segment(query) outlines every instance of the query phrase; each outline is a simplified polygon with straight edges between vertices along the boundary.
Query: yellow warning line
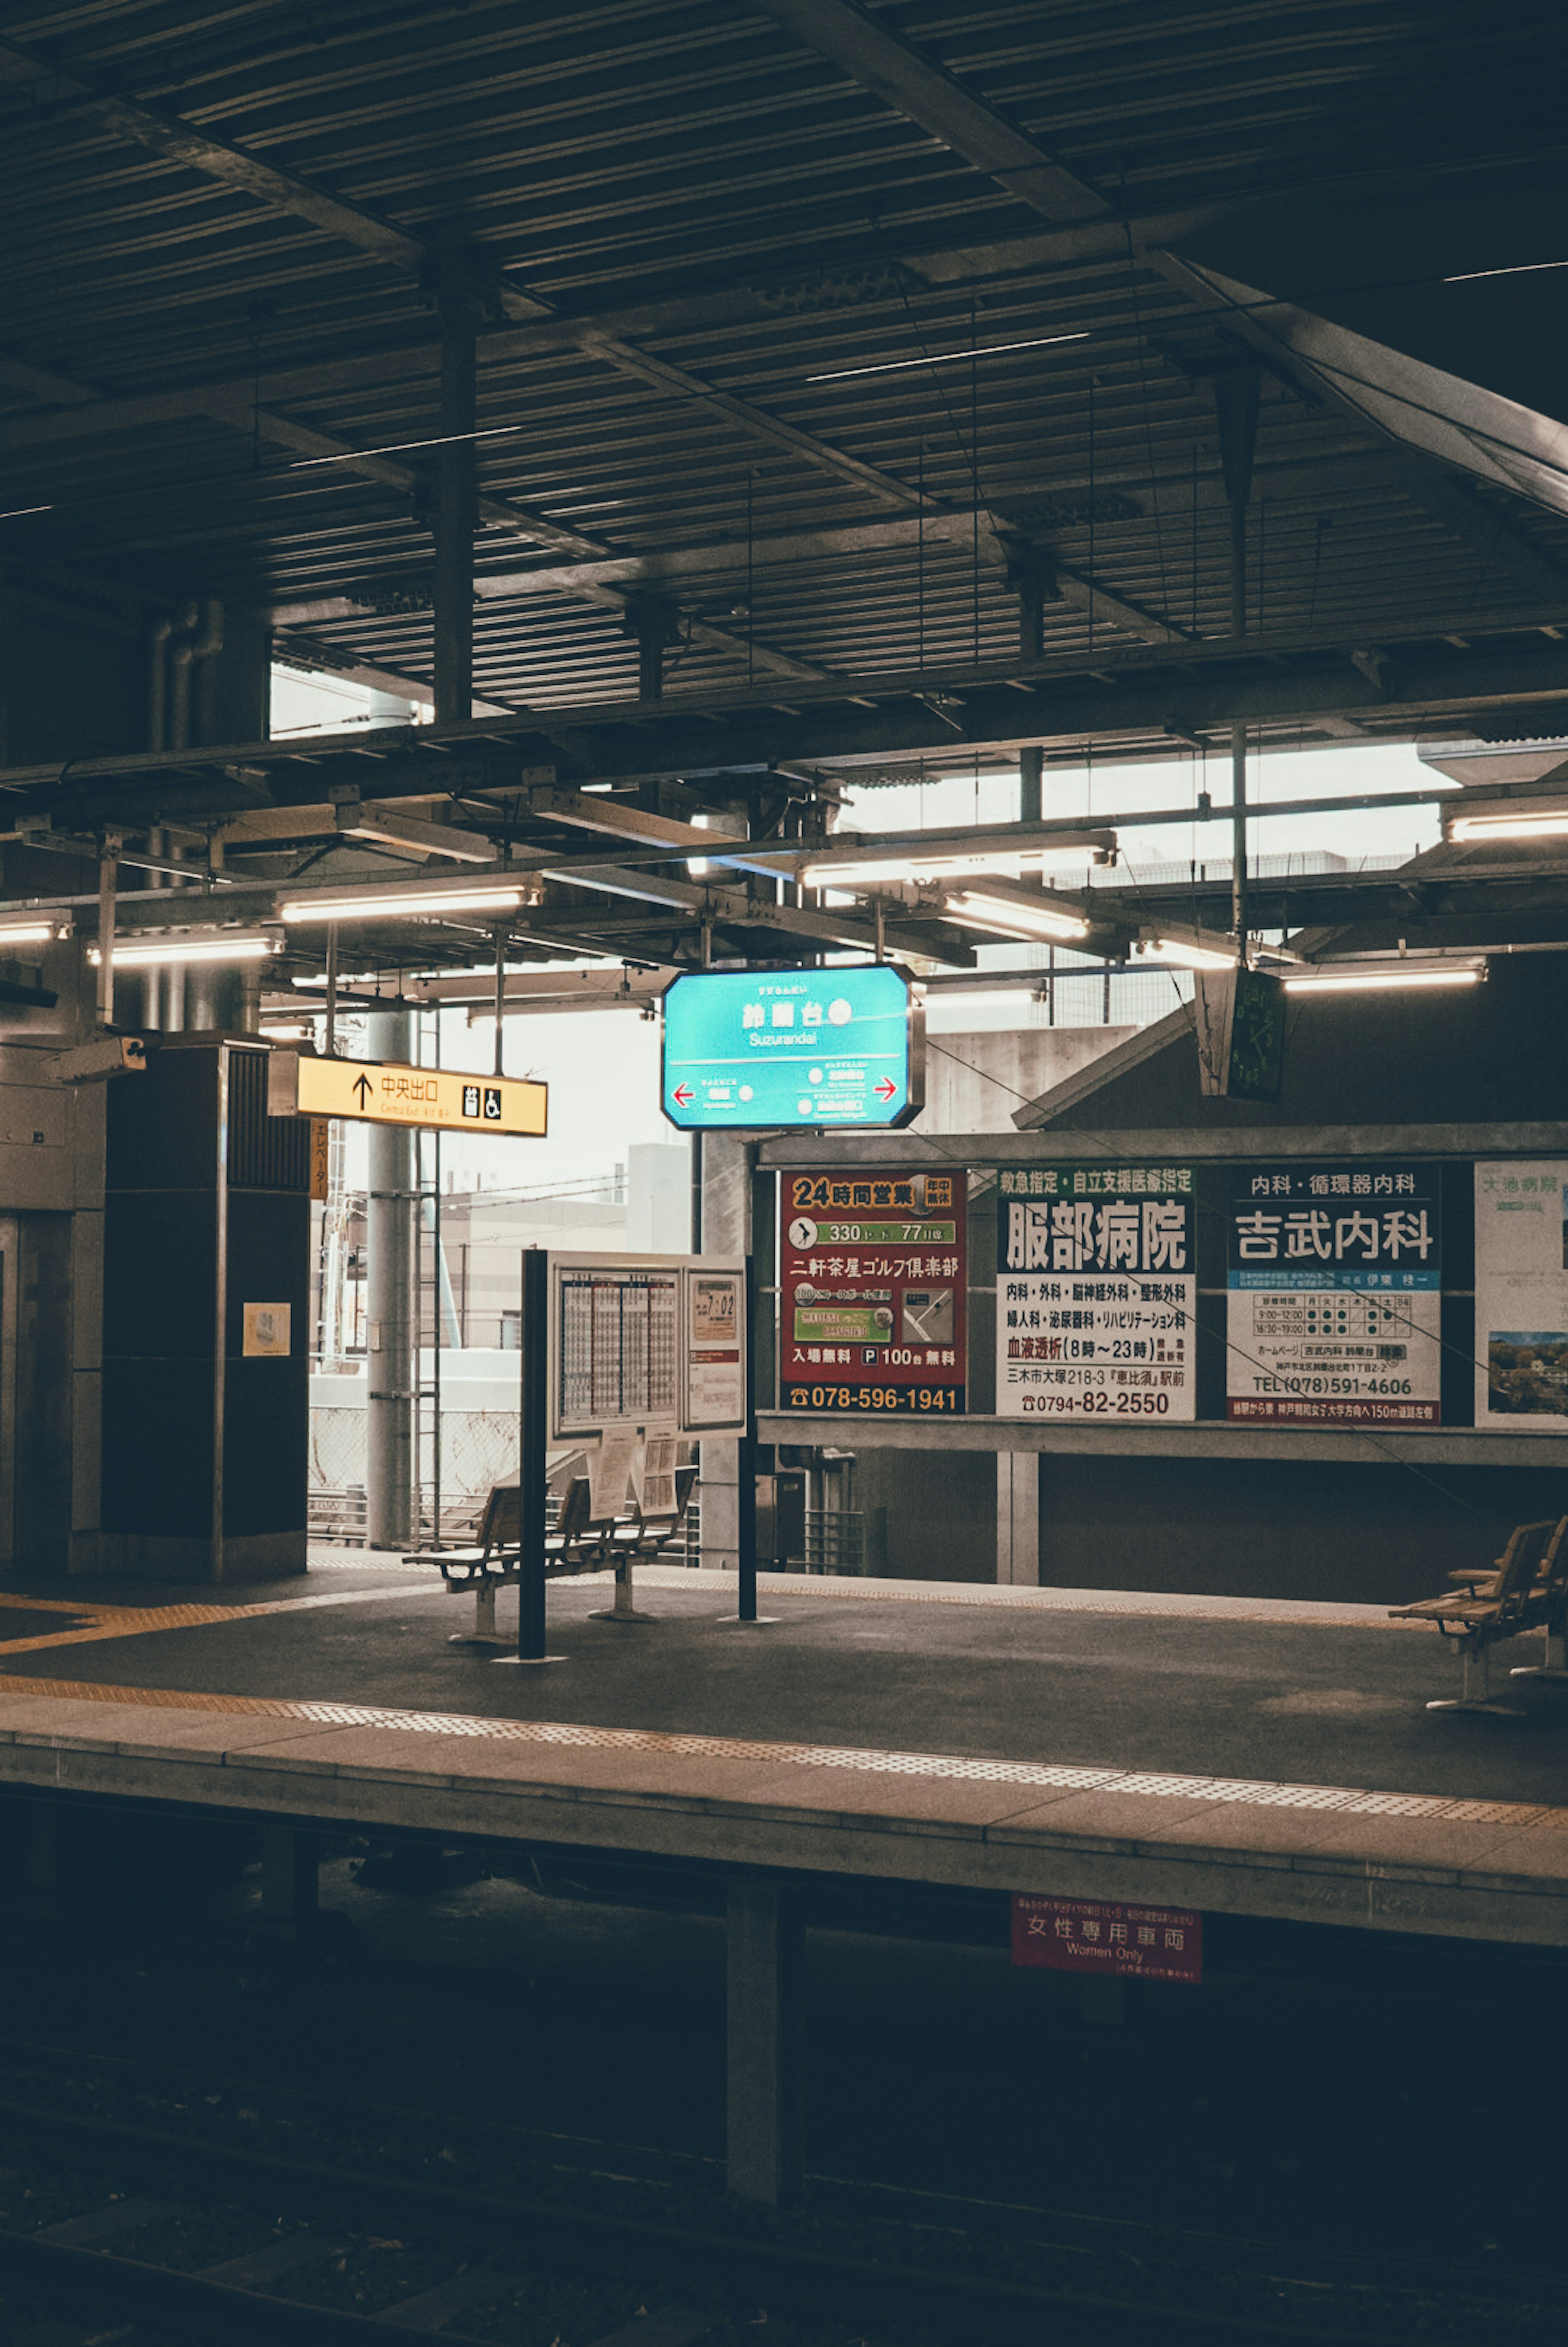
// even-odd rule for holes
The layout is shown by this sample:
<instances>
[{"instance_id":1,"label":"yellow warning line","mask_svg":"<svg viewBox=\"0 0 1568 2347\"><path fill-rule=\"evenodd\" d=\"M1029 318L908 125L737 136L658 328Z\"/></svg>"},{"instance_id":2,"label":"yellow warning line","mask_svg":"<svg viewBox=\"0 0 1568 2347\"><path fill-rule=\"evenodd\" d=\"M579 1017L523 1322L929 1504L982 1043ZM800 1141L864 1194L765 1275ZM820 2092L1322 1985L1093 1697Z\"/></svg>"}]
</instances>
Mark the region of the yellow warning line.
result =
<instances>
[{"instance_id":1,"label":"yellow warning line","mask_svg":"<svg viewBox=\"0 0 1568 2347\"><path fill-rule=\"evenodd\" d=\"M85 1618L77 1627L0 1643L0 1657L75 1644L102 1641L175 1629L238 1621L299 1611L368 1603L410 1594L406 1583L371 1590L347 1590L297 1598L225 1605L188 1604L147 1608L101 1607L59 1601L32 1601L15 1596L0 1597L0 1604L28 1610L65 1613Z\"/></svg>"},{"instance_id":2,"label":"yellow warning line","mask_svg":"<svg viewBox=\"0 0 1568 2347\"><path fill-rule=\"evenodd\" d=\"M1069 1791L1098 1790L1262 1808L1377 1817L1563 1830L1568 1811L1542 1805L1260 1780L1230 1780L1182 1773L1137 1771L1119 1767L993 1759L729 1737L697 1733L428 1712L337 1701L262 1697L30 1679L0 1680L0 1694L174 1711L271 1717L324 1727L376 1727L416 1736L460 1737L557 1747L610 1749L842 1770L908 1779L977 1781Z\"/></svg>"},{"instance_id":3,"label":"yellow warning line","mask_svg":"<svg viewBox=\"0 0 1568 2347\"><path fill-rule=\"evenodd\" d=\"M0 1607L29 1612L56 1613L84 1614L97 1610L81 1602L37 1598L15 1593L0 1593Z\"/></svg>"}]
</instances>

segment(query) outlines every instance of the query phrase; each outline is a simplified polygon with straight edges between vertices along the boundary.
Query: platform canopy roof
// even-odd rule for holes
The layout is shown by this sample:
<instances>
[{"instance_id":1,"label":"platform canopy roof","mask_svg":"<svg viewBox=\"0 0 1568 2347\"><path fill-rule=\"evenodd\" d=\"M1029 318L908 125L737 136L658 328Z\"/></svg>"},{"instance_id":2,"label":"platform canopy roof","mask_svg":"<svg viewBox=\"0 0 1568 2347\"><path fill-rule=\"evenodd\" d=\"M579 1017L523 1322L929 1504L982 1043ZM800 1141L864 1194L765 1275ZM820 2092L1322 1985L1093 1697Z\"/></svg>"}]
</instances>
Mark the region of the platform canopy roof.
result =
<instances>
[{"instance_id":1,"label":"platform canopy roof","mask_svg":"<svg viewBox=\"0 0 1568 2347\"><path fill-rule=\"evenodd\" d=\"M67 846L117 830L132 860L156 827L219 851L229 919L260 917L310 860L311 883L526 866L514 948L683 960L701 950L786 955L877 941L875 908L830 910L751 856L691 872L689 821L705 813L755 850L820 844L842 785L1015 764L1022 746L1053 765L1227 747L1237 723L1254 745L1568 737L1568 466L1559 359L1568 325L1563 122L1550 8L1455 0L343 0L312 11L288 0L87 0L6 8L0 34L0 201L5 224L0 568L19 599L117 612L147 631L192 601L267 619L277 658L431 702L455 591L436 544L473 334L473 664L433 725L309 742L184 743L0 772L21 829ZM462 960L485 925L387 918L364 951L403 965ZM883 942L962 966L976 941L936 900L883 907ZM462 864L418 835L420 824L469 835ZM138 907L128 869L124 923L168 923L169 906ZM585 794L629 818L595 827Z\"/></svg>"}]
</instances>

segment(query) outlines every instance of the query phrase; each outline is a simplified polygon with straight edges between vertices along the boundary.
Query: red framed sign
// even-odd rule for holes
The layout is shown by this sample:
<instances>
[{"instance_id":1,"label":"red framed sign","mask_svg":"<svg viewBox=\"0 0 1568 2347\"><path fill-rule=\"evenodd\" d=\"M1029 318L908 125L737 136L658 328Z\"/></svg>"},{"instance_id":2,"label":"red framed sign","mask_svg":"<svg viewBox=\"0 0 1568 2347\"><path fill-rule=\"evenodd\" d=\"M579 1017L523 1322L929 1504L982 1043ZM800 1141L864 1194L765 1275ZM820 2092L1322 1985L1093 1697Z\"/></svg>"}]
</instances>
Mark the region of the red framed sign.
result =
<instances>
[{"instance_id":1,"label":"red framed sign","mask_svg":"<svg viewBox=\"0 0 1568 2347\"><path fill-rule=\"evenodd\" d=\"M967 1173L961 1169L944 1174L836 1171L784 1173L780 1178L780 1387L783 1409L824 1413L952 1415L964 1410L966 1388Z\"/></svg>"},{"instance_id":2,"label":"red framed sign","mask_svg":"<svg viewBox=\"0 0 1568 2347\"><path fill-rule=\"evenodd\" d=\"M1199 1912L1106 1901L1084 1901L1032 1894L1013 1894L1012 1920L1012 1963L1111 1977L1132 1977L1200 1984L1202 1980L1202 1916Z\"/></svg>"}]
</instances>

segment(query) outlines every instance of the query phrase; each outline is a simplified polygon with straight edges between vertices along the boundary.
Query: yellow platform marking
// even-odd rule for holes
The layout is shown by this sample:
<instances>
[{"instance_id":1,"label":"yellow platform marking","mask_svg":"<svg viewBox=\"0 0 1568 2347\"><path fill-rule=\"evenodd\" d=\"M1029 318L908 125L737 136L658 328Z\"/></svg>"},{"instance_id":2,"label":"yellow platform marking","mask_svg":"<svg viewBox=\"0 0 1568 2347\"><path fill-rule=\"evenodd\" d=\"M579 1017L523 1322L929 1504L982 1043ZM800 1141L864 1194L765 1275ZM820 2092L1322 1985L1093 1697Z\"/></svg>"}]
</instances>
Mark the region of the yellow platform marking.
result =
<instances>
[{"instance_id":1,"label":"yellow platform marking","mask_svg":"<svg viewBox=\"0 0 1568 2347\"><path fill-rule=\"evenodd\" d=\"M407 1583L371 1590L343 1590L291 1598L229 1605L187 1604L153 1607L117 1607L56 1600L35 1600L15 1594L0 1594L0 1607L66 1614L78 1617L78 1627L0 1642L0 1656L24 1654L76 1643L88 1643L181 1628L244 1620L316 1608L343 1606L408 1595Z\"/></svg>"},{"instance_id":2,"label":"yellow platform marking","mask_svg":"<svg viewBox=\"0 0 1568 2347\"><path fill-rule=\"evenodd\" d=\"M1123 1793L1255 1807L1415 1819L1564 1829L1568 1810L1542 1805L1254 1780L1224 1780L1203 1776L822 1746L789 1741L769 1742L691 1733L419 1711L327 1700L278 1698L36 1679L0 1678L0 1699L9 1696L223 1715L268 1717L321 1727L372 1727L411 1734L763 1763L939 1781L992 1782L1028 1788Z\"/></svg>"}]
</instances>

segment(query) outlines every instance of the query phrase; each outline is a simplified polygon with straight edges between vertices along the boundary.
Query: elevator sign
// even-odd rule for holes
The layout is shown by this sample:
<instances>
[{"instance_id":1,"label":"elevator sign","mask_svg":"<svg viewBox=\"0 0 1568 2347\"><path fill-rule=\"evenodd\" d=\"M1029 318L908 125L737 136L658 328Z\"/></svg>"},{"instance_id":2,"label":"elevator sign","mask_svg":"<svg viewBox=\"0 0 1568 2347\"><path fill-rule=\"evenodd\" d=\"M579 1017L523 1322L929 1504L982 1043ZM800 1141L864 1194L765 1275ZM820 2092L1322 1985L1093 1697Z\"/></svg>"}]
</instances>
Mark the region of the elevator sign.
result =
<instances>
[{"instance_id":1,"label":"elevator sign","mask_svg":"<svg viewBox=\"0 0 1568 2347\"><path fill-rule=\"evenodd\" d=\"M273 1051L269 1066L269 1113L343 1118L382 1124L543 1138L546 1133L547 1085L535 1081L494 1078L390 1063L321 1058L293 1051Z\"/></svg>"},{"instance_id":2,"label":"elevator sign","mask_svg":"<svg viewBox=\"0 0 1568 2347\"><path fill-rule=\"evenodd\" d=\"M891 964L823 969L691 973L677 979L663 997L662 1106L667 1118L680 1129L898 1128L909 1122L923 1105L923 1011L920 989Z\"/></svg>"}]
</instances>

